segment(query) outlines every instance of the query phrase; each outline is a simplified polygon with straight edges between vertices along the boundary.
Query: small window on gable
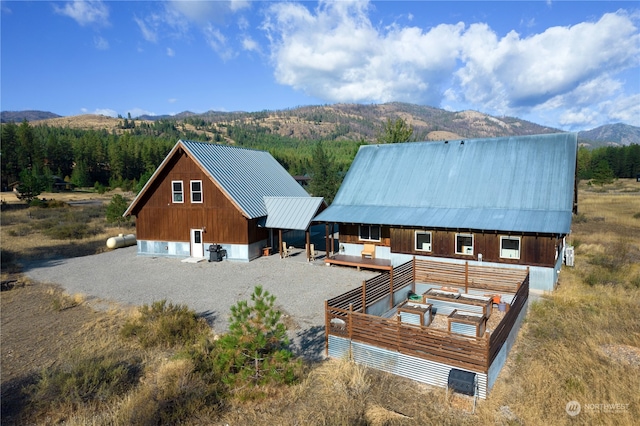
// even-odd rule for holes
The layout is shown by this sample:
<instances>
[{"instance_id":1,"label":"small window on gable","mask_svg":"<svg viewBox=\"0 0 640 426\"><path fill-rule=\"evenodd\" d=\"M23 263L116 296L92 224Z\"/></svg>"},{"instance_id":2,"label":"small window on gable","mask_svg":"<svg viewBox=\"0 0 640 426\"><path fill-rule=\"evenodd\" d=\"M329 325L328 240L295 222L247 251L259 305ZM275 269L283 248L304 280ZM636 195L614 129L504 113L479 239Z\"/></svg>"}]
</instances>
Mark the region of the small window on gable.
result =
<instances>
[{"instance_id":1,"label":"small window on gable","mask_svg":"<svg viewBox=\"0 0 640 426\"><path fill-rule=\"evenodd\" d=\"M194 203L202 203L202 181L198 180L199 181L192 181L190 182L191 188L191 202Z\"/></svg>"},{"instance_id":2,"label":"small window on gable","mask_svg":"<svg viewBox=\"0 0 640 426\"><path fill-rule=\"evenodd\" d=\"M172 181L172 199L174 203L182 203L184 202L183 193L183 182L181 181Z\"/></svg>"},{"instance_id":3,"label":"small window on gable","mask_svg":"<svg viewBox=\"0 0 640 426\"><path fill-rule=\"evenodd\" d=\"M415 250L422 251L431 252L432 236L431 232L419 231L415 231Z\"/></svg>"},{"instance_id":4,"label":"small window on gable","mask_svg":"<svg viewBox=\"0 0 640 426\"><path fill-rule=\"evenodd\" d=\"M473 234L455 234L456 242L456 254L470 255L474 255L473 246Z\"/></svg>"},{"instance_id":5,"label":"small window on gable","mask_svg":"<svg viewBox=\"0 0 640 426\"><path fill-rule=\"evenodd\" d=\"M500 238L500 258L519 259L520 257L520 248L521 242L520 237L502 236Z\"/></svg>"},{"instance_id":6,"label":"small window on gable","mask_svg":"<svg viewBox=\"0 0 640 426\"><path fill-rule=\"evenodd\" d=\"M366 241L380 241L380 237L381 233L379 225L360 225L359 230L359 239Z\"/></svg>"}]
</instances>

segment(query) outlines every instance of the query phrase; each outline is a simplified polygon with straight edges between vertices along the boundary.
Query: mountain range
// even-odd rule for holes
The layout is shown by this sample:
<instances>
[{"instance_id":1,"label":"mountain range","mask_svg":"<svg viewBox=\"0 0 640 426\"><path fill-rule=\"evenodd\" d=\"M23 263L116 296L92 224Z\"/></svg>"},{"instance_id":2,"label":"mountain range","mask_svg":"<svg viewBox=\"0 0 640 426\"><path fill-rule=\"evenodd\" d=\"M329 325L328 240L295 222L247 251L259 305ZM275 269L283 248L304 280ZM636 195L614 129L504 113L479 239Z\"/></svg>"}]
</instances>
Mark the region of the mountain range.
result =
<instances>
[{"instance_id":1,"label":"mountain range","mask_svg":"<svg viewBox=\"0 0 640 426\"><path fill-rule=\"evenodd\" d=\"M164 120L187 124L195 129L208 126L222 127L231 124L240 124L283 136L314 140L321 139L349 139L373 142L387 119L401 118L414 127L414 140L439 140L537 134L559 132L563 130L544 126L514 117L501 116L497 117L471 110L454 112L432 107L404 103L366 104L342 104L315 106L305 106L282 110L253 112L230 112L210 111L203 113L183 112L173 115L135 117L136 121L150 122ZM121 131L123 119L100 116L83 115L63 117L54 113L41 111L2 111L0 115L0 122L20 122L26 119L32 124L89 129L101 129ZM616 146L634 144L640 144L640 127L617 123L598 127L591 130L578 132L579 143L590 148L611 145Z\"/></svg>"}]
</instances>

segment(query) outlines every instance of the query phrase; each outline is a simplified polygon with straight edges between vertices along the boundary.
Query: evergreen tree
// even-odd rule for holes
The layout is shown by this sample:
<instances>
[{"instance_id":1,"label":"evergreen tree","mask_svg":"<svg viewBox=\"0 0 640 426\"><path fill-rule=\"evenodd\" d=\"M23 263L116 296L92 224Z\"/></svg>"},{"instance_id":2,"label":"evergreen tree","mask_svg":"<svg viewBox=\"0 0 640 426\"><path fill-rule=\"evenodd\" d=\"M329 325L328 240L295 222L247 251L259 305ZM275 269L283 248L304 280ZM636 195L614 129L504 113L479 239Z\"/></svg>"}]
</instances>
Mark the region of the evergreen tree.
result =
<instances>
[{"instance_id":1,"label":"evergreen tree","mask_svg":"<svg viewBox=\"0 0 640 426\"><path fill-rule=\"evenodd\" d=\"M218 353L214 360L215 368L219 373L224 383L232 389L237 389L245 387L249 384L258 385L269 383L292 383L295 379L294 369L295 365L291 362L293 355L287 348L288 340L285 327L281 320L281 313L275 307L275 297L267 291L263 291L262 286L256 286L251 297L252 304L242 301L231 307L231 314L229 332L218 341Z\"/></svg>"},{"instance_id":2,"label":"evergreen tree","mask_svg":"<svg viewBox=\"0 0 640 426\"><path fill-rule=\"evenodd\" d=\"M597 185L601 185L608 184L613 182L615 178L614 172L613 171L606 160L602 159L597 164L593 171L592 176L592 182Z\"/></svg>"},{"instance_id":3,"label":"evergreen tree","mask_svg":"<svg viewBox=\"0 0 640 426\"><path fill-rule=\"evenodd\" d=\"M18 156L17 124L10 122L12 123L2 124L1 141L0 148L1 180L2 188L4 189L8 188L8 185L18 180L20 171Z\"/></svg>"},{"instance_id":4,"label":"evergreen tree","mask_svg":"<svg viewBox=\"0 0 640 426\"><path fill-rule=\"evenodd\" d=\"M311 180L309 186L309 192L314 196L319 197L323 197L328 205L332 202L338 188L339 183L335 167L332 160L325 151L321 140L316 145L313 152L311 167Z\"/></svg>"},{"instance_id":5,"label":"evergreen tree","mask_svg":"<svg viewBox=\"0 0 640 426\"><path fill-rule=\"evenodd\" d=\"M20 175L20 182L17 188L18 196L19 199L24 200L29 203L47 188L47 181L48 177L40 172L36 166L32 169L23 169Z\"/></svg>"},{"instance_id":6,"label":"evergreen tree","mask_svg":"<svg viewBox=\"0 0 640 426\"><path fill-rule=\"evenodd\" d=\"M108 223L113 223L122 224L130 221L130 217L123 217L123 215L126 210L128 206L128 200L119 194L115 194L112 198L106 209L106 219Z\"/></svg>"},{"instance_id":7,"label":"evergreen tree","mask_svg":"<svg viewBox=\"0 0 640 426\"><path fill-rule=\"evenodd\" d=\"M408 142L410 140L414 130L412 126L408 125L405 120L401 118L398 118L394 121L388 119L383 128L382 132L378 135L377 140L379 144Z\"/></svg>"}]
</instances>

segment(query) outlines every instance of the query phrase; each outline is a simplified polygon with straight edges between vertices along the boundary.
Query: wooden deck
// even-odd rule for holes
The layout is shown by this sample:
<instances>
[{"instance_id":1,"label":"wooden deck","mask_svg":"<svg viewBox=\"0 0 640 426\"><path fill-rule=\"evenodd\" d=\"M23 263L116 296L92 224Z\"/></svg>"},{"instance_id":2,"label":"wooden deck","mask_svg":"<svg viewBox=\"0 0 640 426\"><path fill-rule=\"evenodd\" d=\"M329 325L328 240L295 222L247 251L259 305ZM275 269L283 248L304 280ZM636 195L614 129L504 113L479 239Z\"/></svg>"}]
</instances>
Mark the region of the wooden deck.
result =
<instances>
[{"instance_id":1,"label":"wooden deck","mask_svg":"<svg viewBox=\"0 0 640 426\"><path fill-rule=\"evenodd\" d=\"M325 259L325 263L346 266L357 267L358 271L362 268L378 270L391 271L393 268L389 259L378 259L364 258L357 256L337 255Z\"/></svg>"}]
</instances>

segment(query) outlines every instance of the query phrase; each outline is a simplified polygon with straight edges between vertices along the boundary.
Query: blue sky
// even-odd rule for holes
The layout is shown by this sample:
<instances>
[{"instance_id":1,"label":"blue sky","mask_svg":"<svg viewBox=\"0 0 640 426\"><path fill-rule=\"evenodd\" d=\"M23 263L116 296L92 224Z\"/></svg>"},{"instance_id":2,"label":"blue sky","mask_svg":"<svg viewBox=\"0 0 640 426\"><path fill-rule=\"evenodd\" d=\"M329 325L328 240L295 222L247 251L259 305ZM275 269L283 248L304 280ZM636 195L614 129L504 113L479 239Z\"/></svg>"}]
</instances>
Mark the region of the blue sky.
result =
<instances>
[{"instance_id":1,"label":"blue sky","mask_svg":"<svg viewBox=\"0 0 640 426\"><path fill-rule=\"evenodd\" d=\"M390 1L382 2L352 1L288 2L266 1L1 1L0 109L11 111L34 109L65 115L96 113L107 115L173 114L184 111L263 111L318 104L406 102L433 106L456 111L471 109L495 115L508 115L567 130L583 130L618 121L640 127L640 7L637 1Z\"/></svg>"}]
</instances>

